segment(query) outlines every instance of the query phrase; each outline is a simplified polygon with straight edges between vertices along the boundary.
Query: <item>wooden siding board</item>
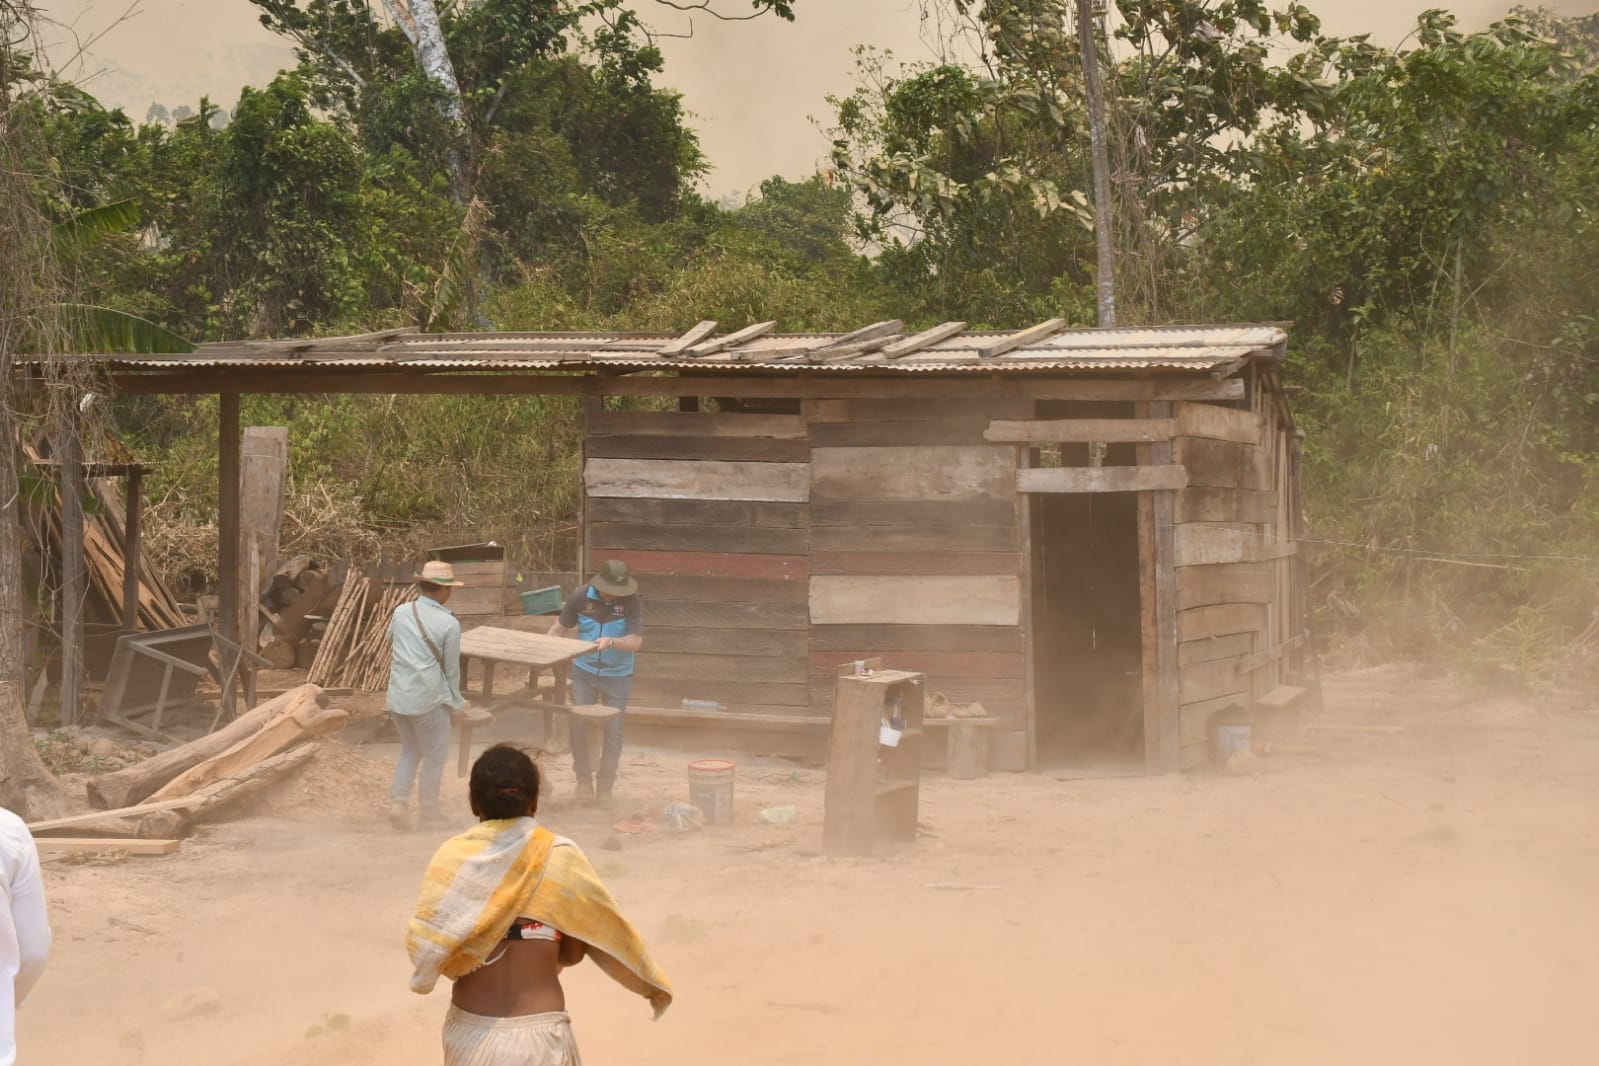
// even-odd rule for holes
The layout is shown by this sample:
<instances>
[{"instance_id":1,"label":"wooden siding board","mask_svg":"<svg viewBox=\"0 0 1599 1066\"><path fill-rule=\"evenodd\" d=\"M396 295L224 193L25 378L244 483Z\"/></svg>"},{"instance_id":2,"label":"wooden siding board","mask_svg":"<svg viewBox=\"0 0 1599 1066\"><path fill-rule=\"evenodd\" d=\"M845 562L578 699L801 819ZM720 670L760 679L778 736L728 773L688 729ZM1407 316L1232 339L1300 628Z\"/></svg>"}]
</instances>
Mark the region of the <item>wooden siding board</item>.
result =
<instances>
[{"instance_id":1,"label":"wooden siding board","mask_svg":"<svg viewBox=\"0 0 1599 1066\"><path fill-rule=\"evenodd\" d=\"M711 633L721 640L735 639L726 630L799 631L802 635L808 623L808 610L804 603L782 603L767 601L749 601L707 600L695 601L673 600L659 601L646 597L646 641L651 640L656 625L686 628L691 627Z\"/></svg>"},{"instance_id":2,"label":"wooden siding board","mask_svg":"<svg viewBox=\"0 0 1599 1066\"><path fill-rule=\"evenodd\" d=\"M805 605L808 601L808 587L806 582L797 580L766 580L746 578L722 578L661 574L640 577L640 584L646 607L646 624L651 623L649 614L658 600L714 604L725 603L760 603Z\"/></svg>"},{"instance_id":3,"label":"wooden siding board","mask_svg":"<svg viewBox=\"0 0 1599 1066\"><path fill-rule=\"evenodd\" d=\"M1020 579L1011 576L951 577L917 576L816 576L810 580L810 611L813 624L962 624L1013 626L1020 624Z\"/></svg>"},{"instance_id":4,"label":"wooden siding board","mask_svg":"<svg viewBox=\"0 0 1599 1066\"><path fill-rule=\"evenodd\" d=\"M905 526L994 527L1012 530L1016 528L1015 503L1010 498L983 498L967 500L899 501L815 501L809 507L811 527Z\"/></svg>"},{"instance_id":5,"label":"wooden siding board","mask_svg":"<svg viewBox=\"0 0 1599 1066\"><path fill-rule=\"evenodd\" d=\"M596 436L642 434L660 436L741 438L768 438L803 440L808 433L804 419L796 415L762 415L713 412L613 411L594 414L589 421L589 431Z\"/></svg>"},{"instance_id":6,"label":"wooden siding board","mask_svg":"<svg viewBox=\"0 0 1599 1066\"><path fill-rule=\"evenodd\" d=\"M1279 494L1275 492L1206 487L1188 487L1177 495L1177 523L1263 523L1272 521L1279 504Z\"/></svg>"},{"instance_id":7,"label":"wooden siding board","mask_svg":"<svg viewBox=\"0 0 1599 1066\"><path fill-rule=\"evenodd\" d=\"M643 460L592 458L584 462L584 487L589 496L705 500L739 500L806 503L810 495L810 474L809 463Z\"/></svg>"},{"instance_id":8,"label":"wooden siding board","mask_svg":"<svg viewBox=\"0 0 1599 1066\"><path fill-rule=\"evenodd\" d=\"M744 710L747 705L790 708L809 708L811 704L810 686L806 684L769 683L754 681L661 678L641 673L635 675L632 700L644 706L677 707L683 699L713 700L726 704L731 710Z\"/></svg>"},{"instance_id":9,"label":"wooden siding board","mask_svg":"<svg viewBox=\"0 0 1599 1066\"><path fill-rule=\"evenodd\" d=\"M963 679L980 680L1021 679L1024 675L1024 660L1020 650L1001 652L971 652L896 650L892 652L869 643L843 654L832 651L813 650L809 657L811 673L837 673L838 666L852 661L880 657L894 669L926 673L930 679Z\"/></svg>"},{"instance_id":10,"label":"wooden siding board","mask_svg":"<svg viewBox=\"0 0 1599 1066\"><path fill-rule=\"evenodd\" d=\"M810 469L812 497L819 500L959 500L980 497L1007 499L1014 490L1014 449L996 446L932 446L911 449L884 447L838 448L812 448Z\"/></svg>"},{"instance_id":11,"label":"wooden siding board","mask_svg":"<svg viewBox=\"0 0 1599 1066\"><path fill-rule=\"evenodd\" d=\"M1236 708L1243 708L1248 701L1240 695L1234 694L1182 705L1180 711L1182 743L1184 747L1196 744L1204 745L1208 748L1210 737L1209 723L1214 715Z\"/></svg>"},{"instance_id":12,"label":"wooden siding board","mask_svg":"<svg viewBox=\"0 0 1599 1066\"><path fill-rule=\"evenodd\" d=\"M642 589L652 576L731 578L802 583L808 575L808 557L804 555L758 554L723 552L691 552L645 551L593 548L589 565L595 569L608 559L622 560L639 579Z\"/></svg>"},{"instance_id":13,"label":"wooden siding board","mask_svg":"<svg viewBox=\"0 0 1599 1066\"><path fill-rule=\"evenodd\" d=\"M1064 493L1091 493L1176 490L1187 486L1187 473L1181 465L1022 468L1016 471L1016 487L1018 492Z\"/></svg>"},{"instance_id":14,"label":"wooden siding board","mask_svg":"<svg viewBox=\"0 0 1599 1066\"><path fill-rule=\"evenodd\" d=\"M650 653L701 655L705 654L756 658L776 656L802 660L808 653L809 642L805 629L773 629L749 628L733 636L718 629L698 626L681 627L655 624L654 617L658 612L658 605L649 604L644 649Z\"/></svg>"},{"instance_id":15,"label":"wooden siding board","mask_svg":"<svg viewBox=\"0 0 1599 1066\"><path fill-rule=\"evenodd\" d=\"M1235 694L1247 702L1249 687L1249 677L1238 672L1238 657L1184 665L1179 668L1179 704L1188 704Z\"/></svg>"},{"instance_id":16,"label":"wooden siding board","mask_svg":"<svg viewBox=\"0 0 1599 1066\"><path fill-rule=\"evenodd\" d=\"M780 503L714 500L704 501L613 497L591 499L588 518L591 523L612 522L664 525L718 526L804 530L809 525L806 505L802 503Z\"/></svg>"},{"instance_id":17,"label":"wooden siding board","mask_svg":"<svg viewBox=\"0 0 1599 1066\"><path fill-rule=\"evenodd\" d=\"M1119 419L1081 418L1077 419L1047 420L994 421L984 430L984 439L995 442L1026 443L1144 443L1169 439L1175 435L1177 424L1174 419L1153 419L1147 418Z\"/></svg>"},{"instance_id":18,"label":"wooden siding board","mask_svg":"<svg viewBox=\"0 0 1599 1066\"><path fill-rule=\"evenodd\" d=\"M1014 527L992 526L949 526L926 525L906 527L886 526L818 526L811 530L811 549L814 554L875 551L949 552L1014 552L1018 550L1019 533Z\"/></svg>"},{"instance_id":19,"label":"wooden siding board","mask_svg":"<svg viewBox=\"0 0 1599 1066\"><path fill-rule=\"evenodd\" d=\"M659 460L713 460L763 462L806 462L810 446L805 440L761 437L696 437L665 435L640 435L618 436L591 436L586 454L591 458Z\"/></svg>"},{"instance_id":20,"label":"wooden siding board","mask_svg":"<svg viewBox=\"0 0 1599 1066\"><path fill-rule=\"evenodd\" d=\"M1236 659L1252 655L1255 641L1254 634L1244 632L1181 642L1178 647L1178 659L1180 666L1223 659Z\"/></svg>"},{"instance_id":21,"label":"wooden siding board","mask_svg":"<svg viewBox=\"0 0 1599 1066\"><path fill-rule=\"evenodd\" d=\"M1253 563L1180 567L1176 569L1179 609L1183 610L1215 604L1230 603L1269 603L1271 596L1270 572L1264 564Z\"/></svg>"},{"instance_id":22,"label":"wooden siding board","mask_svg":"<svg viewBox=\"0 0 1599 1066\"><path fill-rule=\"evenodd\" d=\"M745 527L712 525L660 525L644 523L615 523L594 521L588 527L589 541L594 551L601 553L617 549L647 551L682 552L710 552L802 556L809 551L809 533L802 529Z\"/></svg>"},{"instance_id":23,"label":"wooden siding board","mask_svg":"<svg viewBox=\"0 0 1599 1066\"><path fill-rule=\"evenodd\" d=\"M819 625L811 628L810 651L840 655L840 663L860 656L842 654L864 648L876 648L887 659L899 651L930 651L1019 652L1023 646L1022 631L1018 628L958 625L937 626L925 625Z\"/></svg>"},{"instance_id":24,"label":"wooden siding board","mask_svg":"<svg viewBox=\"0 0 1599 1066\"><path fill-rule=\"evenodd\" d=\"M1174 443L1176 461L1187 469L1189 486L1201 487L1238 488L1252 490L1268 490L1272 488L1263 449L1240 443L1179 436Z\"/></svg>"},{"instance_id":25,"label":"wooden siding board","mask_svg":"<svg viewBox=\"0 0 1599 1066\"><path fill-rule=\"evenodd\" d=\"M986 422L993 419L1025 419L1032 413L1033 401L1026 399L994 400L980 401L964 398L908 398L904 399L842 399L813 401L810 417L813 435L819 423L932 422L956 422L980 417Z\"/></svg>"},{"instance_id":26,"label":"wooden siding board","mask_svg":"<svg viewBox=\"0 0 1599 1066\"><path fill-rule=\"evenodd\" d=\"M813 575L901 575L934 574L942 576L1003 575L1020 574L1022 557L1016 552L864 552L820 552L811 554L810 570Z\"/></svg>"},{"instance_id":27,"label":"wooden siding board","mask_svg":"<svg viewBox=\"0 0 1599 1066\"><path fill-rule=\"evenodd\" d=\"M943 445L985 446L984 432L990 422L984 418L962 418L943 421L820 422L811 424L810 443L817 447L919 447Z\"/></svg>"},{"instance_id":28,"label":"wooden siding board","mask_svg":"<svg viewBox=\"0 0 1599 1066\"><path fill-rule=\"evenodd\" d=\"M1178 566L1191 566L1268 561L1285 557L1295 552L1296 544L1277 540L1274 535L1249 524L1190 523L1178 525L1175 532Z\"/></svg>"},{"instance_id":29,"label":"wooden siding board","mask_svg":"<svg viewBox=\"0 0 1599 1066\"><path fill-rule=\"evenodd\" d=\"M1268 612L1264 603L1218 603L1180 611L1178 618L1180 640L1186 642L1243 633L1265 633Z\"/></svg>"},{"instance_id":30,"label":"wooden siding board","mask_svg":"<svg viewBox=\"0 0 1599 1066\"><path fill-rule=\"evenodd\" d=\"M750 656L650 651L653 646L646 635L645 649L636 654L637 675L660 680L675 680L693 683L704 682L742 682L756 680L764 683L785 684L808 684L810 675L804 657L766 656Z\"/></svg>"},{"instance_id":31,"label":"wooden siding board","mask_svg":"<svg viewBox=\"0 0 1599 1066\"><path fill-rule=\"evenodd\" d=\"M1265 430L1265 419L1257 413L1196 402L1180 402L1175 405L1178 431L1182 436L1199 437L1251 445L1261 444Z\"/></svg>"}]
</instances>

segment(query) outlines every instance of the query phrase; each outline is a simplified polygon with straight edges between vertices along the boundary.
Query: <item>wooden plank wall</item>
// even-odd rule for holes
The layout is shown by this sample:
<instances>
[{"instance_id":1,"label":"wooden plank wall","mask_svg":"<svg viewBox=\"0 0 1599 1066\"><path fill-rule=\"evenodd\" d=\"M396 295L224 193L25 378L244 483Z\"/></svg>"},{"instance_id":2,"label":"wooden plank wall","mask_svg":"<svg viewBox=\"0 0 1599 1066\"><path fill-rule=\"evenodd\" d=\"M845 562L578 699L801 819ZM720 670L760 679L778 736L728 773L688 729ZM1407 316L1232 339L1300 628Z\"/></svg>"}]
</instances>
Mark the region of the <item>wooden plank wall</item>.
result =
<instances>
[{"instance_id":1,"label":"wooden plank wall","mask_svg":"<svg viewBox=\"0 0 1599 1066\"><path fill-rule=\"evenodd\" d=\"M810 454L804 421L797 415L679 412L595 412L590 415L584 470L589 568L609 558L622 558L637 575L645 602L646 644L639 656L633 699L640 706L675 708L685 698L716 700L739 712L792 714L808 712L812 705L808 669L808 619Z\"/></svg>"},{"instance_id":2,"label":"wooden plank wall","mask_svg":"<svg viewBox=\"0 0 1599 1066\"><path fill-rule=\"evenodd\" d=\"M1023 576L1014 448L983 440L990 420L1031 417L1032 401L886 400L818 400L805 403L810 443L809 681L811 706L818 715L830 713L839 663L878 656L895 668L926 672L931 692L943 692L956 704L978 701L1001 720L1000 731L1010 736L993 746L995 769L1025 769L1026 691L1021 582Z\"/></svg>"},{"instance_id":3,"label":"wooden plank wall","mask_svg":"<svg viewBox=\"0 0 1599 1066\"><path fill-rule=\"evenodd\" d=\"M1209 725L1214 715L1233 706L1248 707L1266 672L1240 669L1248 658L1280 640L1282 575L1288 569L1276 533L1286 495L1274 421L1260 412L1199 403L1177 403L1174 459L1188 470L1188 487L1177 492L1175 542L1178 599L1180 763L1185 769L1210 758Z\"/></svg>"}]
</instances>

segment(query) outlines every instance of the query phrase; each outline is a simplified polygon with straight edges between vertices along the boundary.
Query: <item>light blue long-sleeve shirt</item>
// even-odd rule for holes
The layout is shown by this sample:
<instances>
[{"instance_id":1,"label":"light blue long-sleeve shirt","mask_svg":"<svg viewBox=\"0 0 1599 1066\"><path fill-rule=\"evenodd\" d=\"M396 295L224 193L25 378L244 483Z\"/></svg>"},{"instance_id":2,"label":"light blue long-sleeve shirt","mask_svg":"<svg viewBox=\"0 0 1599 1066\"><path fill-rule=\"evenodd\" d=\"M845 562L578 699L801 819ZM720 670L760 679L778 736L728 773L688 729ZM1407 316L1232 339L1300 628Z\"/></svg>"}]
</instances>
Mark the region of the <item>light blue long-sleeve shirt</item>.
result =
<instances>
[{"instance_id":1,"label":"light blue long-sleeve shirt","mask_svg":"<svg viewBox=\"0 0 1599 1066\"><path fill-rule=\"evenodd\" d=\"M387 693L387 710L400 715L423 715L442 705L459 710L465 702L460 693L460 623L447 607L428 596L418 595L415 613L411 603L400 604L392 614L389 631L392 647L392 661ZM444 664L442 670L439 661L418 630L418 616L435 648L442 653Z\"/></svg>"}]
</instances>

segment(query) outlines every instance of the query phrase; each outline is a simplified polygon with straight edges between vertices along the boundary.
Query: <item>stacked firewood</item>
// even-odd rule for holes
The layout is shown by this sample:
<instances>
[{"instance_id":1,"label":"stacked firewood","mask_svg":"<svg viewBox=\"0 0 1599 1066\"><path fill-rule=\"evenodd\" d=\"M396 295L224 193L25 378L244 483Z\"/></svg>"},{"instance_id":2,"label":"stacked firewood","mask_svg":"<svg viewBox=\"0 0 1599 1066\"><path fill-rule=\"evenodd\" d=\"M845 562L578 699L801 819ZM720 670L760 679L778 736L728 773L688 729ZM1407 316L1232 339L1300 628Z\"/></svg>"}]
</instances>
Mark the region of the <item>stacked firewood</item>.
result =
<instances>
[{"instance_id":1,"label":"stacked firewood","mask_svg":"<svg viewBox=\"0 0 1599 1066\"><path fill-rule=\"evenodd\" d=\"M359 578L352 575L329 619L308 677L311 683L331 688L346 688L358 691L377 692L386 689L391 657L388 629L394 609L416 597L416 585L412 582L392 582L377 578Z\"/></svg>"},{"instance_id":2,"label":"stacked firewood","mask_svg":"<svg viewBox=\"0 0 1599 1066\"><path fill-rule=\"evenodd\" d=\"M267 622L261 632L259 652L278 669L309 669L315 660L331 612L340 599L342 590L337 583L337 577L306 556L296 556L277 569L261 596Z\"/></svg>"}]
</instances>

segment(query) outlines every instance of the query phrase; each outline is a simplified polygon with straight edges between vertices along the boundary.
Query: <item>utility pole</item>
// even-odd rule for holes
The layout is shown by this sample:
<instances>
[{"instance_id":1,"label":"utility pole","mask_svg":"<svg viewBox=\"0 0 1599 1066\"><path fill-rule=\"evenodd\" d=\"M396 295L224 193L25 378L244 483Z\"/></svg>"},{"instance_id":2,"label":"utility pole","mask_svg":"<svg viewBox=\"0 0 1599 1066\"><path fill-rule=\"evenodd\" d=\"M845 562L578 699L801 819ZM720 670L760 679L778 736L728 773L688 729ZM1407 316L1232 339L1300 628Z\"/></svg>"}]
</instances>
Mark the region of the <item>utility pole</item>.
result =
<instances>
[{"instance_id":1,"label":"utility pole","mask_svg":"<svg viewBox=\"0 0 1599 1066\"><path fill-rule=\"evenodd\" d=\"M1077 18L1086 97L1089 115L1094 194L1093 200L1097 256L1097 277L1096 292L1099 327L1112 329L1115 325L1114 251L1112 241L1112 201L1107 142L1107 121L1097 62L1097 45L1095 31L1094 0L1077 0Z\"/></svg>"}]
</instances>

